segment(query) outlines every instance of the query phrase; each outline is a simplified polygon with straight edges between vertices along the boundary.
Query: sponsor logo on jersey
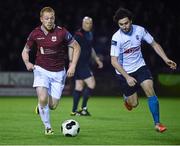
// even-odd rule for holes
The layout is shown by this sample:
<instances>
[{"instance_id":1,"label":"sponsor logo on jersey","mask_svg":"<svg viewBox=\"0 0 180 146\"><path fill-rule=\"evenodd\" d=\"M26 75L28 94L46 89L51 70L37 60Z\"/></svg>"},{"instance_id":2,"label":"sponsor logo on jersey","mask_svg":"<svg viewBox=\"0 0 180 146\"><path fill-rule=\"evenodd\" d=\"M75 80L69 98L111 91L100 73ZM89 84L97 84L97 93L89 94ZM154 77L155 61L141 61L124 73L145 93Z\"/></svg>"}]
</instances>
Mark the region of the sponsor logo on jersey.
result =
<instances>
[{"instance_id":1,"label":"sponsor logo on jersey","mask_svg":"<svg viewBox=\"0 0 180 146\"><path fill-rule=\"evenodd\" d=\"M139 46L137 47L135 47L127 49L124 53L127 53L125 54L129 53L133 53L141 49L141 47Z\"/></svg>"},{"instance_id":2,"label":"sponsor logo on jersey","mask_svg":"<svg viewBox=\"0 0 180 146\"><path fill-rule=\"evenodd\" d=\"M37 40L41 40L46 39L44 37L41 37L37 38Z\"/></svg>"}]
</instances>

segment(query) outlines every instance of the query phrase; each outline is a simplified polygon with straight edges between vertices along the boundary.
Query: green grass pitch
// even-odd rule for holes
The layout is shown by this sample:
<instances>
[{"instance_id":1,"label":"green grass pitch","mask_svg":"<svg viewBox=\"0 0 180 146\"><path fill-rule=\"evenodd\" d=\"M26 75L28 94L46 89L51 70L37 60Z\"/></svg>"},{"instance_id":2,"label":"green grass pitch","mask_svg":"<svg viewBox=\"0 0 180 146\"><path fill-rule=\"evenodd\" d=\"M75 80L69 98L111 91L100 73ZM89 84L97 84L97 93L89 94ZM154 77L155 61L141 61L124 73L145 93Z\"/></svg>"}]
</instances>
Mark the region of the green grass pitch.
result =
<instances>
[{"instance_id":1,"label":"green grass pitch","mask_svg":"<svg viewBox=\"0 0 180 146\"><path fill-rule=\"evenodd\" d=\"M154 129L152 118L148 108L147 99L145 98L139 98L140 103L138 107L132 111L128 111L124 108L123 103L123 99L119 97L92 97L89 101L89 110L93 116L89 117L74 117L70 116L70 112L72 107L72 97L62 97L60 103L58 107L55 111L51 111L51 120L52 126L56 134L52 136L45 136L43 126L40 120L40 117L34 113L34 109L37 103L37 97L0 97L0 145L173 145L180 144L180 97L173 98L173 97L159 97L160 107L160 113L161 121L167 126L168 130L163 133L157 133ZM74 137L67 137L63 136L60 132L60 126L62 122L67 119L73 119L77 120L80 124L80 132L78 136Z\"/></svg>"}]
</instances>

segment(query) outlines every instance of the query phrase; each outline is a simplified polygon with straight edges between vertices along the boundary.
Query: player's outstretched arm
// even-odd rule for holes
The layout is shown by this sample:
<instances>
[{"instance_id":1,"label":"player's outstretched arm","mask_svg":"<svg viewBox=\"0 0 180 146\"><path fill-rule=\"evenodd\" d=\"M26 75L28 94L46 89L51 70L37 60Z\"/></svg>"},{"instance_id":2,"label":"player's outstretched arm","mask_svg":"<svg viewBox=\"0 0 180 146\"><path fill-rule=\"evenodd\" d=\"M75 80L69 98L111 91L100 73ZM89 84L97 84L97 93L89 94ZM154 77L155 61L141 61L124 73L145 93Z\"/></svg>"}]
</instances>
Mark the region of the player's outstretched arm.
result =
<instances>
[{"instance_id":1,"label":"player's outstretched arm","mask_svg":"<svg viewBox=\"0 0 180 146\"><path fill-rule=\"evenodd\" d=\"M177 65L174 61L170 60L165 53L160 44L159 44L155 41L154 40L151 44L151 45L155 51L164 61L171 69L176 69Z\"/></svg>"},{"instance_id":2,"label":"player's outstretched arm","mask_svg":"<svg viewBox=\"0 0 180 146\"><path fill-rule=\"evenodd\" d=\"M67 71L67 76L70 77L74 76L76 66L79 58L80 52L81 51L80 46L76 40L74 40L69 46L69 52L70 50L69 55L69 59L71 62L69 66L69 69Z\"/></svg>"},{"instance_id":3,"label":"player's outstretched arm","mask_svg":"<svg viewBox=\"0 0 180 146\"><path fill-rule=\"evenodd\" d=\"M22 52L22 57L23 61L25 64L28 71L32 71L34 69L34 65L30 62L29 61L29 52L30 50L28 46L26 44Z\"/></svg>"}]
</instances>

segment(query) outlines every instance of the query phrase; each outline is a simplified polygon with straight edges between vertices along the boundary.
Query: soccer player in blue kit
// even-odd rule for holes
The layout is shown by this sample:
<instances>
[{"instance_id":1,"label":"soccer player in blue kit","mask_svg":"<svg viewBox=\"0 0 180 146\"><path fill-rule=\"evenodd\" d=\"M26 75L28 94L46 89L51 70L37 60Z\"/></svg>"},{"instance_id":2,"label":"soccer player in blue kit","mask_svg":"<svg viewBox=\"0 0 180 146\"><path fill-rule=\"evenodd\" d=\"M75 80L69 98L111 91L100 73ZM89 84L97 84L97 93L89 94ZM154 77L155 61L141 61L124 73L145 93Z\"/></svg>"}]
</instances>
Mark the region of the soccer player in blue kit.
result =
<instances>
[{"instance_id":1,"label":"soccer player in blue kit","mask_svg":"<svg viewBox=\"0 0 180 146\"><path fill-rule=\"evenodd\" d=\"M75 33L74 37L75 39L79 44L81 48L81 51L80 56L76 67L75 76L74 74L75 82L75 88L73 92L73 105L71 115L73 116L75 115L90 116L90 114L87 109L87 104L88 100L91 95L92 91L95 87L96 84L94 76L90 68L90 64L91 56L93 60L94 59L98 66L98 68L102 68L103 66L103 64L100 59L96 54L95 50L93 48L93 35L92 33L93 21L91 17L86 16L86 17L83 18L82 23L82 27L77 31ZM81 93L83 97L82 102L81 108L78 112L78 105L81 95ZM69 53L69 58L71 58L71 53ZM86 84L86 88L84 87Z\"/></svg>"},{"instance_id":2,"label":"soccer player in blue kit","mask_svg":"<svg viewBox=\"0 0 180 146\"><path fill-rule=\"evenodd\" d=\"M132 24L132 13L128 10L123 8L119 8L116 12L114 16L114 21L118 24L119 28L112 36L111 45L111 65L115 68L118 80L119 80L120 86L124 96L125 105L128 110L132 110L133 108L137 107L138 103L137 89L138 89L139 85L143 90L148 98L148 102L149 108L154 120L155 128L158 132L163 132L167 129L164 125L160 123L159 112L159 104L157 95L155 93L153 85L153 81L151 73L146 64L143 58L141 50L141 42L144 41L151 45L155 51L172 70L176 69L176 63L168 58L162 48L154 39L148 32L146 29L141 26L136 25Z\"/></svg>"}]
</instances>

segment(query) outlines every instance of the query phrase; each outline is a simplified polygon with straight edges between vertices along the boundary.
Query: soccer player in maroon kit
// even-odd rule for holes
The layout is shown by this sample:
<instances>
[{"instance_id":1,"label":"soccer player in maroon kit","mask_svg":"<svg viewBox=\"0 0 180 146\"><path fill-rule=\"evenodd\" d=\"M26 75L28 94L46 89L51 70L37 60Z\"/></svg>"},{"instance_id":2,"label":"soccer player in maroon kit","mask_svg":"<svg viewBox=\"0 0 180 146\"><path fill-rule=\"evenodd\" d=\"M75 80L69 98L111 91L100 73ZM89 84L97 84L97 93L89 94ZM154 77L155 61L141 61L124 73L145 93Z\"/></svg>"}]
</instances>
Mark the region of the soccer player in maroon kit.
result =
<instances>
[{"instance_id":1,"label":"soccer player in maroon kit","mask_svg":"<svg viewBox=\"0 0 180 146\"><path fill-rule=\"evenodd\" d=\"M76 40L72 36L65 28L61 27L55 25L55 11L50 7L44 7L40 12L40 20L43 25L39 26L32 31L29 36L22 52L22 58L25 64L28 71L34 71L34 81L33 85L36 89L37 94L38 98L38 106L37 108L39 112L42 121L45 127L45 135L51 135L55 133L52 129L50 121L49 109L55 110L59 102L65 82L66 76L71 78L74 74L77 62L79 57L80 51L80 47ZM68 48L73 50L73 55L71 64L66 73L65 68L65 53ZM37 49L35 65L29 61L29 52L34 44L39 49Z\"/></svg>"}]
</instances>

